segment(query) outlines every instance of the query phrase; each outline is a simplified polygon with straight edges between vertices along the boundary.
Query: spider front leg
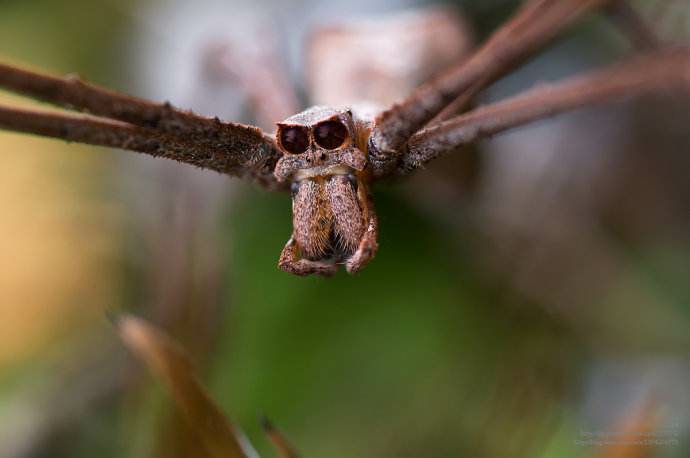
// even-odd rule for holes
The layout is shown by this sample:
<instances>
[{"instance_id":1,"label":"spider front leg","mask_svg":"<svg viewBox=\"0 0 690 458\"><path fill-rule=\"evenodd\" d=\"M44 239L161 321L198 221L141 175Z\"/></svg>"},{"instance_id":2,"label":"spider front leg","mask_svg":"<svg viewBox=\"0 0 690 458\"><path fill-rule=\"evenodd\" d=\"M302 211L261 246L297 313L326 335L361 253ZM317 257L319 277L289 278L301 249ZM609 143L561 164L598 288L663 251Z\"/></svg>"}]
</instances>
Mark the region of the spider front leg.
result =
<instances>
[{"instance_id":1,"label":"spider front leg","mask_svg":"<svg viewBox=\"0 0 690 458\"><path fill-rule=\"evenodd\" d=\"M378 235L378 220L376 214L372 211L366 230L359 244L357 251L347 260L345 264L347 272L351 274L357 273L371 261L375 255L378 249L378 245L377 241Z\"/></svg>"},{"instance_id":2,"label":"spider front leg","mask_svg":"<svg viewBox=\"0 0 690 458\"><path fill-rule=\"evenodd\" d=\"M338 268L336 264L322 261L314 261L301 258L297 244L293 236L291 237L283 249L280 256L278 264L279 268L285 272L300 276L305 276L313 274L320 275L326 277L332 276L336 273Z\"/></svg>"},{"instance_id":3,"label":"spider front leg","mask_svg":"<svg viewBox=\"0 0 690 458\"><path fill-rule=\"evenodd\" d=\"M514 16L498 29L469 57L428 83L417 88L410 96L376 116L368 144L369 155L374 180L397 174L400 168L400 161L405 161L408 153L406 147L414 135L424 129L467 107L478 94L489 85L523 63L528 58L550 43L572 24L586 14L613 2L612 0L526 0Z\"/></svg>"},{"instance_id":4,"label":"spider front leg","mask_svg":"<svg viewBox=\"0 0 690 458\"><path fill-rule=\"evenodd\" d=\"M366 204L365 213L367 220L366 229L360 241L357 249L353 255L345 261L345 265L347 272L351 274L357 273L369 263L375 255L378 249L378 218L371 197L367 195L363 197ZM364 190L360 192L367 193Z\"/></svg>"},{"instance_id":5,"label":"spider front leg","mask_svg":"<svg viewBox=\"0 0 690 458\"><path fill-rule=\"evenodd\" d=\"M456 151L468 144L535 121L580 108L614 101L638 95L675 90L679 94L690 94L690 54L687 50L671 48L632 58L604 69L590 72L555 83L541 85L505 100L481 107L425 129L415 134L407 144L405 153L397 166L396 172L400 177L420 168L441 155Z\"/></svg>"}]
</instances>

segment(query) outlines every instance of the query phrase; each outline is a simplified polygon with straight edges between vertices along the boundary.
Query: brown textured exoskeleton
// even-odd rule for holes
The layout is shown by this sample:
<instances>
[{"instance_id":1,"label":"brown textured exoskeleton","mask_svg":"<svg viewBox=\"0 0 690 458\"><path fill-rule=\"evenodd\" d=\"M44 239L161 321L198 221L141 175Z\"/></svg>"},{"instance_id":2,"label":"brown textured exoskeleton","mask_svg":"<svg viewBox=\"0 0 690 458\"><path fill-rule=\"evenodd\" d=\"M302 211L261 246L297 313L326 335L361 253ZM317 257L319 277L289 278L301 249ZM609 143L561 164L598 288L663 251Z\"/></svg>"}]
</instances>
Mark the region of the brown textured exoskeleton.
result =
<instances>
[{"instance_id":1,"label":"brown textured exoskeleton","mask_svg":"<svg viewBox=\"0 0 690 458\"><path fill-rule=\"evenodd\" d=\"M299 275L317 274L327 276L334 274L337 270L337 264L343 263L349 273L356 273L371 260L377 249L378 222L369 190L371 171L367 158L367 141L371 126L371 120L355 118L351 109L336 109L317 106L289 118L278 124L276 138L278 146L284 155L278 162L274 173L279 182L290 180L293 206L293 233L280 256L279 267L288 272Z\"/></svg>"},{"instance_id":2,"label":"brown textured exoskeleton","mask_svg":"<svg viewBox=\"0 0 690 458\"><path fill-rule=\"evenodd\" d=\"M0 87L68 109L86 112L86 117L0 106L0 128L95 145L119 148L167 158L230 175L247 178L271 190L293 190L293 233L280 257L279 266L290 273L332 275L341 263L353 274L368 263L377 251L377 219L369 192L370 182L392 176L403 176L464 145L520 125L576 108L632 94L675 88L690 92L690 53L685 49L660 49L617 66L549 86L543 86L498 103L467 111L473 99L485 88L555 39L577 19L594 10L616 11L624 26L651 49L659 48L658 40L643 32L633 13L619 0L526 0L518 12L473 53L461 59L469 44L463 22L446 9L404 15L392 21L353 27L329 27L316 34L310 56L308 86L315 102L335 106L368 102L388 107L375 111L314 107L279 123L276 139L256 127L222 121L93 86L74 77L58 78L0 64ZM253 94L263 94L264 87L279 87L255 71L244 71L243 84L256 86ZM231 73L237 68L255 67L236 61L224 63ZM438 75L436 68L447 66L452 60L460 62ZM274 97L253 97L268 104ZM415 86L432 75L437 75L426 84Z\"/></svg>"}]
</instances>

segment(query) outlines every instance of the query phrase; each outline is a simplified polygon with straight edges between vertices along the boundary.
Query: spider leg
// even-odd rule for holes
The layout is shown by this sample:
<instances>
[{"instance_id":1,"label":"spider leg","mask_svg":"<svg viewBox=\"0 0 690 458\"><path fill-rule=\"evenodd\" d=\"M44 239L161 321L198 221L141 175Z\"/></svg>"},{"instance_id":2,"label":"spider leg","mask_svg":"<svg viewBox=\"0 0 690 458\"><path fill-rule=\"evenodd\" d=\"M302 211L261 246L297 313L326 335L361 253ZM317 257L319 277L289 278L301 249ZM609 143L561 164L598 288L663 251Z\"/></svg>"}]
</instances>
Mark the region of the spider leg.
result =
<instances>
[{"instance_id":1,"label":"spider leg","mask_svg":"<svg viewBox=\"0 0 690 458\"><path fill-rule=\"evenodd\" d=\"M406 99L378 115L369 142L369 150L374 178L380 178L395 172L396 164L404 154L404 148L410 138L441 112L449 104L461 96L463 105L469 102L481 90L517 66L529 57L544 47L564 31L567 27L587 13L604 6L613 0L528 0L524 6L507 22L500 28L470 57L433 81L418 88Z\"/></svg>"},{"instance_id":2,"label":"spider leg","mask_svg":"<svg viewBox=\"0 0 690 458\"><path fill-rule=\"evenodd\" d=\"M59 78L18 68L0 63L0 88L64 108L92 114L88 119L62 114L47 114L5 107L0 128L91 144L122 148L168 158L230 175L250 178L269 189L282 189L271 173L280 155L271 137L255 127L221 121L174 108L168 103L159 104L115 92L84 82L73 76ZM121 133L126 130L137 135L136 143ZM171 145L185 145L185 148L172 148ZM142 152L142 142L147 144Z\"/></svg>"},{"instance_id":3,"label":"spider leg","mask_svg":"<svg viewBox=\"0 0 690 458\"><path fill-rule=\"evenodd\" d=\"M187 151L194 151L195 145L183 139L155 133L147 129L121 122L85 115L79 116L13 108L0 105L0 129L29 133L99 146L122 148L155 156L174 157Z\"/></svg>"},{"instance_id":4,"label":"spider leg","mask_svg":"<svg viewBox=\"0 0 690 458\"><path fill-rule=\"evenodd\" d=\"M606 5L604 12L607 16L638 50L649 51L661 48L662 42L653 29L629 4L627 0L614 0ZM432 120L428 122L427 126L438 124L458 114L469 106L476 94L489 85L492 80L490 76L484 80L479 80L471 87L462 93L435 116Z\"/></svg>"},{"instance_id":5,"label":"spider leg","mask_svg":"<svg viewBox=\"0 0 690 458\"><path fill-rule=\"evenodd\" d=\"M354 254L346 260L345 265L348 273L353 274L357 273L369 263L375 255L378 249L378 218L373 205L373 202L370 196L367 196L367 227L361 239L358 247Z\"/></svg>"},{"instance_id":6,"label":"spider leg","mask_svg":"<svg viewBox=\"0 0 690 458\"><path fill-rule=\"evenodd\" d=\"M278 267L285 272L300 276L305 276L313 274L329 277L335 274L338 268L336 264L310 260L301 258L297 244L293 236L291 237L286 244L281 253L278 264Z\"/></svg>"},{"instance_id":7,"label":"spider leg","mask_svg":"<svg viewBox=\"0 0 690 458\"><path fill-rule=\"evenodd\" d=\"M673 49L635 57L606 69L567 79L561 82L540 86L503 101L482 107L423 130L413 136L407 146L407 152L396 171L400 175L404 175L420 167L442 154L455 150L470 143L531 122L578 108L650 92L673 91L690 94L690 51Z\"/></svg>"}]
</instances>

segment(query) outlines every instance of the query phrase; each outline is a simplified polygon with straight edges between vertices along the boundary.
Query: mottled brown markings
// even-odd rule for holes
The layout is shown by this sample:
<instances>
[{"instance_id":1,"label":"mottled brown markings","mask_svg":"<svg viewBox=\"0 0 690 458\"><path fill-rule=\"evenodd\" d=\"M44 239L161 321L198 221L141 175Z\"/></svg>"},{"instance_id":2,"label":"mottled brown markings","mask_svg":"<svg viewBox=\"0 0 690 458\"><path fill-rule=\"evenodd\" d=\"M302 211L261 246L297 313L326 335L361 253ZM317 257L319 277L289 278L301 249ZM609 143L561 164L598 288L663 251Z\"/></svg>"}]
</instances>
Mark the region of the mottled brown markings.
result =
<instances>
[{"instance_id":1,"label":"mottled brown markings","mask_svg":"<svg viewBox=\"0 0 690 458\"><path fill-rule=\"evenodd\" d=\"M366 155L356 148L346 148L328 152L316 149L308 149L305 153L297 155L293 154L287 154L277 162L275 169L274 174L278 182L282 183L286 181L302 170L306 170L311 171L310 174L319 175L328 175L330 169L340 166L346 166L358 172L364 171L367 166L367 160Z\"/></svg>"},{"instance_id":2,"label":"mottled brown markings","mask_svg":"<svg viewBox=\"0 0 690 458\"><path fill-rule=\"evenodd\" d=\"M328 254L329 249L329 237L332 224L332 217L328 199L325 193L324 179L320 178L305 180L298 184L298 189L293 201L293 235L304 257L311 260L319 260Z\"/></svg>"},{"instance_id":3,"label":"mottled brown markings","mask_svg":"<svg viewBox=\"0 0 690 458\"><path fill-rule=\"evenodd\" d=\"M330 209L333 216L333 230L338 246L339 255L343 258L349 258L356 250L364 232L365 226L365 218L355 189L347 176L334 176L327 179L325 186L325 193L328 198Z\"/></svg>"},{"instance_id":4,"label":"mottled brown markings","mask_svg":"<svg viewBox=\"0 0 690 458\"><path fill-rule=\"evenodd\" d=\"M315 107L280 123L277 135L280 140L286 129L305 128L310 132L310 145L303 153L294 154L284 148L282 140L278 143L285 153L276 166L275 175L279 182L292 181L291 187L293 194L293 233L280 256L279 265L283 270L300 275L316 274L331 275L337 268L336 263L345 264L347 271L353 273L360 270L373 256L376 250L376 231L367 229L377 224L368 193L368 185L371 175L367 168L367 154L356 145L363 134L357 130L365 127L367 135L371 125L361 121L356 122L350 109L336 110L325 107Z\"/></svg>"},{"instance_id":5,"label":"mottled brown markings","mask_svg":"<svg viewBox=\"0 0 690 458\"><path fill-rule=\"evenodd\" d=\"M371 261L375 255L378 249L378 217L376 213L371 194L367 186L360 186L357 190L358 200L362 208L362 212L366 226L356 251L345 263L346 269L348 273L353 274L357 273Z\"/></svg>"}]
</instances>

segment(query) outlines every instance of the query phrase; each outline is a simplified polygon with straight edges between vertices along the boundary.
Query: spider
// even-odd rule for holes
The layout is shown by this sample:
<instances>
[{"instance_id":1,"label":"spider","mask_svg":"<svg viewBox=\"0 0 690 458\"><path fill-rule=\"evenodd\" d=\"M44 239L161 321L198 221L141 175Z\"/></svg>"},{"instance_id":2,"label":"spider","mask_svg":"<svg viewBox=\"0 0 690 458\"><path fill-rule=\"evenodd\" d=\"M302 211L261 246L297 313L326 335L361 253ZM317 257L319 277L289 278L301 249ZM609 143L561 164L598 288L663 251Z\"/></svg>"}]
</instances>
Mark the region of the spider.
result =
<instances>
[{"instance_id":1,"label":"spider","mask_svg":"<svg viewBox=\"0 0 690 458\"><path fill-rule=\"evenodd\" d=\"M291 274L332 276L342 264L351 275L361 270L377 253L378 222L371 195L371 182L410 174L436 158L482 138L571 109L636 93L663 90L690 91L690 55L686 50L665 48L623 0L527 0L516 13L470 56L411 92L404 100L379 111L368 106L315 106L279 122L274 137L257 128L206 117L175 108L168 103L159 104L110 91L84 82L75 77L57 78L0 64L0 87L62 107L89 113L81 116L40 112L0 106L0 128L95 145L114 147L171 159L254 181L267 189L292 193L293 231L280 256L278 266ZM549 85L542 85L499 103L468 110L471 103L481 91L547 45L581 17L599 10L616 14L617 22L635 43L647 51L609 68Z\"/></svg>"}]
</instances>

